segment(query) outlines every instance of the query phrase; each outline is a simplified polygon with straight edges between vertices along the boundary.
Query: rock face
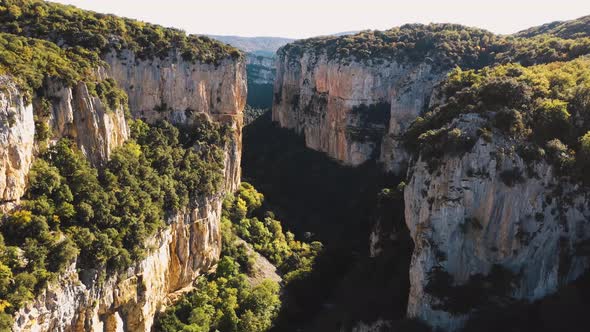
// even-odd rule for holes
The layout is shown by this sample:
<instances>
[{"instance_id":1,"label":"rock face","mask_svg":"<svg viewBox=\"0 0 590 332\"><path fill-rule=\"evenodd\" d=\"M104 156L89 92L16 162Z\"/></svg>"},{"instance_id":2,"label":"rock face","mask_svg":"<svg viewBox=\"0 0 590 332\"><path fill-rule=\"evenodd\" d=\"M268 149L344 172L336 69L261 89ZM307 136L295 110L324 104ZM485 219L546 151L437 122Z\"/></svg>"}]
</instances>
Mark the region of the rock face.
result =
<instances>
[{"instance_id":1,"label":"rock face","mask_svg":"<svg viewBox=\"0 0 590 332\"><path fill-rule=\"evenodd\" d=\"M48 138L52 143L63 137L68 137L74 140L87 158L95 165L99 164L107 160L112 150L123 143L128 138L129 134L122 106L111 111L97 96L91 96L85 83L79 83L73 87L66 87L59 83L53 82L46 82L42 92L49 104L44 111L40 111L41 107L37 101L28 102L23 93L17 89L11 78L2 75L0 79L0 86L4 87L0 93L1 112L0 133L0 154L2 162L0 181L1 204L4 210L18 202L26 189L27 175L33 160L36 149L35 134L35 114L47 112L47 118L39 118L41 122L48 122Z\"/></svg>"},{"instance_id":2,"label":"rock face","mask_svg":"<svg viewBox=\"0 0 590 332\"><path fill-rule=\"evenodd\" d=\"M271 56L252 54L250 53L246 55L246 61L248 88L247 104L253 108L268 109L272 107L273 91L273 86L276 74L275 63L275 57Z\"/></svg>"},{"instance_id":3,"label":"rock face","mask_svg":"<svg viewBox=\"0 0 590 332\"><path fill-rule=\"evenodd\" d=\"M137 263L125 273L118 275L111 275L102 283L97 280L98 272L78 275L74 264L58 283L50 286L30 305L18 312L15 318L14 331L150 331L154 321L155 314L167 304L169 296L190 286L193 280L200 274L207 271L217 262L221 249L221 238L219 226L222 196L201 199L192 206L169 220L170 225L153 239L149 245L155 248L143 261Z\"/></svg>"},{"instance_id":4,"label":"rock face","mask_svg":"<svg viewBox=\"0 0 590 332\"><path fill-rule=\"evenodd\" d=\"M307 147L325 152L331 157L353 166L359 165L372 158L376 158L382 162L386 170L398 173L404 171L408 158L398 139L401 134L429 103L434 86L444 78L446 73L436 69L426 63L410 63L391 61L386 62L364 63L342 60L329 60L325 54L304 53L296 56L285 54L279 50L276 63L277 71L274 87L273 119L283 127L293 129L297 132L304 135Z\"/></svg>"},{"instance_id":5,"label":"rock face","mask_svg":"<svg viewBox=\"0 0 590 332\"><path fill-rule=\"evenodd\" d=\"M23 95L9 77L5 76L0 76L0 201L0 206L11 205L18 202L25 190L27 174L33 159L33 153L35 133L33 110L32 104L27 105L24 101Z\"/></svg>"},{"instance_id":6,"label":"rock face","mask_svg":"<svg viewBox=\"0 0 590 332\"><path fill-rule=\"evenodd\" d=\"M248 77L248 85L254 84L263 85L267 84L269 85L273 85L275 78L276 73L275 64L275 58L273 57L253 54L250 53L246 55L246 62Z\"/></svg>"},{"instance_id":7,"label":"rock face","mask_svg":"<svg viewBox=\"0 0 590 332\"><path fill-rule=\"evenodd\" d=\"M52 102L49 122L53 132L51 136L53 140L65 137L70 137L75 141L82 152L94 165L99 165L108 159L112 150L125 142L129 136L129 131L125 117L123 105L119 105L116 109L111 110L99 97L91 95L86 84L80 82L73 87L66 87L59 83L49 82L44 92L45 96Z\"/></svg>"},{"instance_id":8,"label":"rock face","mask_svg":"<svg viewBox=\"0 0 590 332\"><path fill-rule=\"evenodd\" d=\"M193 63L184 61L179 53L174 53L165 59L141 60L137 59L134 53L129 51L123 51L119 53L113 52L106 55L105 59L109 66L101 75L113 77L127 93L129 97L129 107L134 118L140 118L150 122L161 120L167 120L175 124L189 124L199 119L198 115L205 114L210 120L226 124L233 128L234 136L230 145L226 151L226 161L230 163L226 169L226 185L228 190L236 190L240 180L241 142L241 133L243 121L242 111L245 105L247 91L245 65L244 61L227 59L218 64Z\"/></svg>"},{"instance_id":9,"label":"rock face","mask_svg":"<svg viewBox=\"0 0 590 332\"><path fill-rule=\"evenodd\" d=\"M150 240L149 247L153 248L144 260L135 264L124 273L107 276L106 281L99 280L100 271L85 271L79 274L75 265L55 284L51 285L31 304L17 312L13 329L19 331L151 331L155 315L180 293L190 290L193 280L200 274L211 269L217 262L221 249L220 221L222 200L227 192L235 190L239 184L240 172L242 112L246 95L245 68L242 61L227 60L217 65L185 62L176 54L167 59L148 62L135 60L133 53L124 51L119 55L110 54L105 57L111 68L98 70L100 78L113 77L127 91L133 116L152 123L165 118L173 123L190 125L204 116L211 120L226 124L233 128L233 136L226 148L224 171L225 175L225 190L214 196L202 197L190 203L184 211L169 217L167 227ZM72 89L55 86L48 89L47 94L53 102L53 111L50 118L55 138L69 136L74 138L80 147L93 162L99 163L107 158L112 148L121 143L129 136L122 110L107 111L98 98L90 97L86 85L80 84ZM24 114L18 125L32 131L30 136L9 134L0 138L15 145L33 135L32 110L13 102L11 107ZM21 166L24 175L29 168ZM9 99L5 93L2 103Z\"/></svg>"},{"instance_id":10,"label":"rock face","mask_svg":"<svg viewBox=\"0 0 590 332\"><path fill-rule=\"evenodd\" d=\"M574 280L588 268L588 246L590 242L590 196L576 185L556 176L554 169L545 162L527 163L514 151L513 144L495 132L490 142L480 138L464 155L447 155L430 167L422 156L410 170L411 176L404 193L406 222L415 244L410 271L411 286L408 309L408 316L420 318L432 325L447 330L456 330L460 328L472 310L477 308L478 302L472 302L469 308L457 308L436 294L447 294L464 303L466 298L460 296L461 287L476 282L491 285L492 295L484 294L477 300L510 298L534 300L556 291L558 287ZM470 114L456 121L450 126L461 128L464 133L473 137L482 119Z\"/></svg>"}]
</instances>

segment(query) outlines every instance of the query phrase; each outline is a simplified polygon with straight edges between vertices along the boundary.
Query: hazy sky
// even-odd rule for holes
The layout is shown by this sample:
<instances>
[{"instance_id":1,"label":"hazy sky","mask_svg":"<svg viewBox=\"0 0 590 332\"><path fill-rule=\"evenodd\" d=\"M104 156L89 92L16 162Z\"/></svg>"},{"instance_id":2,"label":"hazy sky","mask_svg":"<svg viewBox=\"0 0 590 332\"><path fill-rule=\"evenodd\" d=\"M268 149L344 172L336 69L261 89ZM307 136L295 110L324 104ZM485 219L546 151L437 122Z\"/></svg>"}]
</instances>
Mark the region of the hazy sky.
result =
<instances>
[{"instance_id":1,"label":"hazy sky","mask_svg":"<svg viewBox=\"0 0 590 332\"><path fill-rule=\"evenodd\" d=\"M454 0L450 1L438 0L360 0L356 1L340 0L297 0L291 1L269 0L72 0L57 0L56 2L71 4L83 8L105 13L110 13L183 29L190 33L250 36L275 36L299 38L348 31L368 29L385 29L407 23L449 22L484 28L497 33L512 33L533 26L557 20L567 20L590 14L590 0L539 0L535 1L505 0Z\"/></svg>"}]
</instances>

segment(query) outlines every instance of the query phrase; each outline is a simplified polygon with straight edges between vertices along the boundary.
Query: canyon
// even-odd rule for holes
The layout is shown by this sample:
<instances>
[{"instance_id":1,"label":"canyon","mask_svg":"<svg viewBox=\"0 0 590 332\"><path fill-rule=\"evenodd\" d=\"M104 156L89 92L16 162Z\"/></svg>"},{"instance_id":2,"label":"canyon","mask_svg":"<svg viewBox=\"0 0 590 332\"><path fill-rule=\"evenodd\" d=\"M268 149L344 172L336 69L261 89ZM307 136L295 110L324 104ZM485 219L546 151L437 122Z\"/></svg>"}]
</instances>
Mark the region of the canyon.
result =
<instances>
[{"instance_id":1,"label":"canyon","mask_svg":"<svg viewBox=\"0 0 590 332\"><path fill-rule=\"evenodd\" d=\"M441 129L448 133L455 132L470 145L458 153L445 153L439 158L431 157L443 152L432 152L428 155L415 154L404 140L413 125L446 103L444 86L451 69L433 62L434 53L411 59L401 56L386 58L347 56L354 44L345 39L317 38L290 44L278 50L276 63L277 73L274 88L272 120L281 127L292 130L303 138L307 147L325 154L343 165L359 167L369 162L377 162L384 171L403 176L404 220L414 245L409 271L410 285L406 317L420 319L432 327L450 331L461 330L473 315L494 303L533 302L556 292L584 275L590 266L585 247L590 238L589 227L588 192L582 185L570 182L546 161L528 162L515 150L515 142L504 133L493 129L490 137L478 138L490 119L473 114L459 116ZM368 238L368 256L373 257L383 256L383 245L393 241L407 231L390 222L376 219ZM528 173L514 183L507 179L509 173L527 169ZM365 42L378 35L367 31ZM348 49L337 49L340 43L347 45ZM438 133L433 130L422 135Z\"/></svg>"},{"instance_id":2,"label":"canyon","mask_svg":"<svg viewBox=\"0 0 590 332\"><path fill-rule=\"evenodd\" d=\"M136 123L154 125L167 121L175 130L211 123L227 128L228 138L221 151L220 187L206 194L188 193L189 203L165 215L161 228L144 241L145 254L120 270L85 266L81 255L70 259L64 271L40 287L25 304L11 311L9 302L0 302L2 315L9 312L13 331L123 331L144 332L156 330L163 311L186 299L201 281L218 276L240 265L223 265L227 236L222 229L223 222L260 233L274 228L288 248L273 240L271 249L236 238L247 252L242 258L255 257L257 278L235 279L258 285L268 276L277 287L278 314L269 319L272 331L445 331L478 330L474 320L519 306L529 308L586 279L590 268L590 193L584 167L590 164L590 77L584 70L590 63L590 30L568 28L588 23L587 18L506 36L451 24L409 25L385 31L369 31L297 41L282 39L255 39L242 41L233 37L213 36L242 48L246 55L203 36L185 36L184 32L82 11L80 22L103 19L126 26L95 49L87 45L103 41L67 31L74 23L61 25L72 39L64 40L42 31L0 24L1 30L44 39L72 53L70 42L101 58L92 60L73 53L94 66L89 72L63 77L44 76L37 87L5 68L0 77L0 209L5 230L8 216L26 210L34 162L48 149L66 138L97 171L103 168L129 142L140 157L139 145L131 139ZM284 267L258 251L282 252L292 250L288 265L307 268L294 276L278 271ZM23 261L16 268L0 265L10 271L9 286L33 259L18 248L1 256ZM253 183L267 198L237 197L243 180ZM72 234L62 233L57 210L45 232L63 239ZM122 91L125 99L116 98L118 90L97 93L97 85L105 82ZM203 152L207 144L195 144L182 151ZM245 123L244 109L260 111ZM191 324L204 313L190 309ZM206 186L207 175L198 173L198 185ZM181 195L160 192L161 201ZM267 211L249 211L249 206L263 206ZM225 304L238 307L237 295ZM108 180L109 173L95 172ZM172 163L164 158L154 163Z\"/></svg>"}]
</instances>

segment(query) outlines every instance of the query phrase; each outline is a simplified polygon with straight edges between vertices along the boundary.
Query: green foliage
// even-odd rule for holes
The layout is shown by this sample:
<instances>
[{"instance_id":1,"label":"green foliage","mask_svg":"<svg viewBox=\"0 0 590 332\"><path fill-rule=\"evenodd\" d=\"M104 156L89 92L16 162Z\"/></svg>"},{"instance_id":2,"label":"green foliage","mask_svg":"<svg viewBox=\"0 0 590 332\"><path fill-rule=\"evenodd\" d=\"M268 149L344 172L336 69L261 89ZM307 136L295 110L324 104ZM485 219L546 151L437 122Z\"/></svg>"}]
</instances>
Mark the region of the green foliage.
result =
<instances>
[{"instance_id":1,"label":"green foliage","mask_svg":"<svg viewBox=\"0 0 590 332\"><path fill-rule=\"evenodd\" d=\"M457 69L450 74L443 88L445 98L443 104L435 106L412 124L404 136L408 147L422 153L430 153L438 135L448 130L452 121L468 113L480 114L484 119L489 119L485 127L499 130L510 138L518 139L534 146L518 150L525 153L545 147L549 150L546 155L560 170L573 170L569 175L583 174L584 161L583 152L583 137L590 129L590 103L585 96L590 92L590 58L582 58L571 61L525 67L513 64L485 68L478 71ZM429 136L434 138L422 144Z\"/></svg>"},{"instance_id":2,"label":"green foliage","mask_svg":"<svg viewBox=\"0 0 590 332\"><path fill-rule=\"evenodd\" d=\"M250 184L242 183L235 195L228 195L223 204L222 230L223 250L215 273L207 277L200 277L195 284L196 290L186 295L174 306L168 309L156 322L156 327L162 331L218 331L260 332L267 331L271 328L281 306L279 295L280 288L278 283L266 280L255 286L249 284L246 279L252 272L253 259L248 254L243 244L239 244L237 234L257 251L268 257L275 264L282 262L281 270L287 282L296 275L301 276L312 268L313 261L322 248L321 244L316 242L309 244L295 241L292 233L283 233L280 222L272 218L273 212L267 212L266 224L252 217L263 205L264 197Z\"/></svg>"},{"instance_id":3,"label":"green foliage","mask_svg":"<svg viewBox=\"0 0 590 332\"><path fill-rule=\"evenodd\" d=\"M293 279L302 277L311 270L315 259L322 249L322 244L318 242L307 243L295 240L292 233L283 231L281 222L274 219L273 213L266 213L262 221L253 214L262 206L264 197L250 184L243 182L235 195L227 197L224 203L224 217L232 221L232 227L237 235L252 245L255 250L263 255L276 265L287 283Z\"/></svg>"},{"instance_id":4,"label":"green foliage","mask_svg":"<svg viewBox=\"0 0 590 332\"><path fill-rule=\"evenodd\" d=\"M531 28L517 33L518 36L525 37L532 37L540 35L549 35L568 39L572 39L586 37L590 37L590 16L585 16L573 20L562 22L554 22Z\"/></svg>"},{"instance_id":5,"label":"green foliage","mask_svg":"<svg viewBox=\"0 0 590 332\"><path fill-rule=\"evenodd\" d=\"M254 108L257 106L254 106L254 107L250 103L249 101L244 110L244 125L246 126L251 123L253 122L265 113L269 111L270 106L267 107L269 108ZM271 100L270 104L272 105L272 89L271 92ZM250 93L250 88L248 89L249 93Z\"/></svg>"},{"instance_id":6,"label":"green foliage","mask_svg":"<svg viewBox=\"0 0 590 332\"><path fill-rule=\"evenodd\" d=\"M432 24L428 25L414 24L409 24L399 27L384 31L364 31L354 35L322 37L296 41L285 46L279 50L279 54L294 56L307 52L320 53L325 52L330 59L355 59L361 61L398 60L420 62L427 61L443 67L451 67L455 65L465 65L469 67L482 67L490 62L487 46L498 37L484 30L465 27L453 24Z\"/></svg>"},{"instance_id":7,"label":"green foliage","mask_svg":"<svg viewBox=\"0 0 590 332\"><path fill-rule=\"evenodd\" d=\"M110 78L105 79L96 83L87 83L88 90L91 95L99 97L104 105L105 105L111 110L115 110L122 106L128 111L128 97L126 93L122 89L118 88L117 84L114 79Z\"/></svg>"},{"instance_id":8,"label":"green foliage","mask_svg":"<svg viewBox=\"0 0 590 332\"><path fill-rule=\"evenodd\" d=\"M318 55L325 52L329 58L347 62L353 60L368 62L397 61L426 62L440 68L451 68L456 65L465 68L480 68L491 65L512 62L517 62L527 65L569 60L590 53L590 37L582 34L579 39L564 39L551 34L539 35L529 38L523 38L511 36L499 36L484 30L453 24L409 24L383 31L364 31L354 35L321 37L296 41L285 46L279 50L279 54L295 58L306 52Z\"/></svg>"},{"instance_id":9,"label":"green foliage","mask_svg":"<svg viewBox=\"0 0 590 332\"><path fill-rule=\"evenodd\" d=\"M63 46L65 50L75 49L79 47L97 55L101 55L112 50L116 51L127 49L135 52L139 59L165 58L173 52L178 52L186 61L216 63L227 57L236 58L242 56L236 49L204 36L187 35L183 31L110 15L106 15L84 10L71 6L37 0L1 0L0 5L0 30L14 34L25 34L30 37L48 40Z\"/></svg>"},{"instance_id":10,"label":"green foliage","mask_svg":"<svg viewBox=\"0 0 590 332\"><path fill-rule=\"evenodd\" d=\"M21 37L4 33L0 33L0 74L10 74L17 79L17 84L23 89L31 93L33 89L40 88L45 78L52 78L59 79L70 86L86 77L92 77L92 71L97 63L90 59L81 55L78 49L73 49L65 50L50 42L36 39Z\"/></svg>"},{"instance_id":11,"label":"green foliage","mask_svg":"<svg viewBox=\"0 0 590 332\"><path fill-rule=\"evenodd\" d=\"M177 212L201 195L213 195L219 192L223 177L223 148L227 142L228 128L204 121L193 127L179 129L165 122L150 126L138 120L131 123L132 139L113 152L110 161L101 169L93 168L75 145L65 139L50 148L35 161L29 174L29 188L21 209L13 211L4 216L0 228L4 241L0 241L0 304L5 302L3 312L11 313L33 298L42 287L78 259L77 268L90 268L105 271L119 270L142 258L147 249L147 239L165 224L168 214Z\"/></svg>"}]
</instances>

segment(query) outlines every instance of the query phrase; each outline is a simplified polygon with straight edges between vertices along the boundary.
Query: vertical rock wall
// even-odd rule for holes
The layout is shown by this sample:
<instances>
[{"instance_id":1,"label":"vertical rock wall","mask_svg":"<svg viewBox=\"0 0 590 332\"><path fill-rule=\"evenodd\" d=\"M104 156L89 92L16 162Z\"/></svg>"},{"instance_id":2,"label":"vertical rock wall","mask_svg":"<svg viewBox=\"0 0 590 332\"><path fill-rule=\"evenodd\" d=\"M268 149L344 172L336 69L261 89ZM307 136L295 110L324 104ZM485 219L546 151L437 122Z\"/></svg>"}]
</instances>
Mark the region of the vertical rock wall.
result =
<instances>
[{"instance_id":1,"label":"vertical rock wall","mask_svg":"<svg viewBox=\"0 0 590 332\"><path fill-rule=\"evenodd\" d=\"M164 119L176 124L191 124L205 116L210 120L226 124L233 128L233 136L227 146L224 170L225 178L225 190L213 196L197 198L183 211L169 218L167 227L150 240L149 247L153 248L145 259L136 263L124 273L111 275L103 282L98 279L100 271L85 271L81 275L74 264L58 283L50 285L35 301L16 313L14 331L151 331L155 314L180 294L189 290L195 277L215 266L221 250L220 218L222 201L226 193L237 189L240 179L241 137L242 113L246 96L245 68L242 60L225 60L218 64L186 63L177 54L163 60L143 61L136 60L133 53L124 51L120 54L110 54L105 58L111 67L99 70L100 78L113 77L128 94L133 117L152 122ZM99 163L107 158L112 148L124 141L128 135L127 125L121 110L110 112L95 98L89 96L87 88L80 84L72 89L55 86L48 89L47 96L52 97L54 108L50 119L55 137L68 136L74 138L80 147L92 161Z\"/></svg>"},{"instance_id":2,"label":"vertical rock wall","mask_svg":"<svg viewBox=\"0 0 590 332\"><path fill-rule=\"evenodd\" d=\"M434 86L444 78L446 73L434 69L430 64L376 61L375 63L361 63L350 60L329 60L325 54L318 55L309 53L293 56L279 51L276 64L277 72L274 86L273 119L283 127L293 129L304 136L307 147L324 152L347 165L357 166L374 157L382 162L386 170L399 173L404 171L408 160L408 155L399 142L399 137L409 125L424 109L429 103Z\"/></svg>"}]
</instances>

